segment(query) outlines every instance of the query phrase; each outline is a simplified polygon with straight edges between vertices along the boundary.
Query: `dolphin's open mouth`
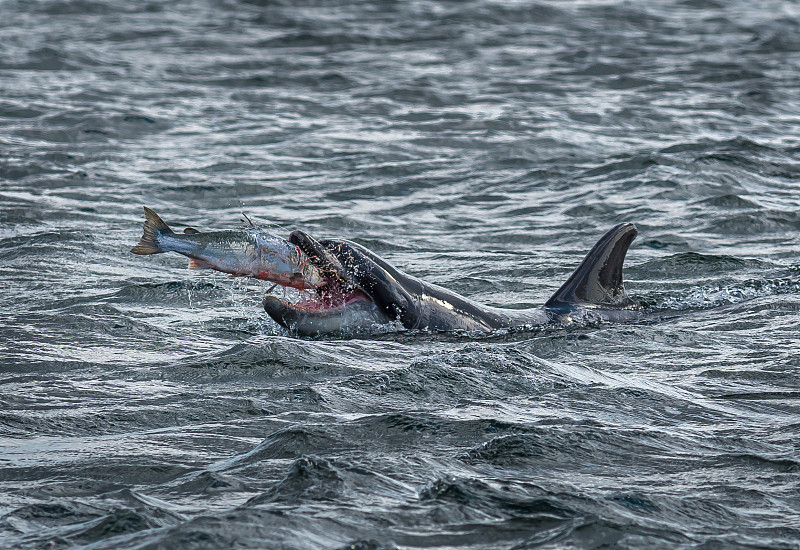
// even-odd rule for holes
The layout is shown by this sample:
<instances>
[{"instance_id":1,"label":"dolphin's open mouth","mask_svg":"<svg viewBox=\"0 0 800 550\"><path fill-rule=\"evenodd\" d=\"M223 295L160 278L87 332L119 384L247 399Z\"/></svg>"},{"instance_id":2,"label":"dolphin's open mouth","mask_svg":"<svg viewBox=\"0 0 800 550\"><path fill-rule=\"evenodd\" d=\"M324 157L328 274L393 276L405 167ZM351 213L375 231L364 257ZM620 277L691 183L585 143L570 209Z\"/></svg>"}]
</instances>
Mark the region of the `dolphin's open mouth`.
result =
<instances>
[{"instance_id":1,"label":"dolphin's open mouth","mask_svg":"<svg viewBox=\"0 0 800 550\"><path fill-rule=\"evenodd\" d=\"M285 307L312 312L332 312L356 302L371 302L370 297L359 288L351 289L344 289L333 280L317 289L303 290L286 294L282 298L272 295L266 297L270 300L277 300Z\"/></svg>"}]
</instances>

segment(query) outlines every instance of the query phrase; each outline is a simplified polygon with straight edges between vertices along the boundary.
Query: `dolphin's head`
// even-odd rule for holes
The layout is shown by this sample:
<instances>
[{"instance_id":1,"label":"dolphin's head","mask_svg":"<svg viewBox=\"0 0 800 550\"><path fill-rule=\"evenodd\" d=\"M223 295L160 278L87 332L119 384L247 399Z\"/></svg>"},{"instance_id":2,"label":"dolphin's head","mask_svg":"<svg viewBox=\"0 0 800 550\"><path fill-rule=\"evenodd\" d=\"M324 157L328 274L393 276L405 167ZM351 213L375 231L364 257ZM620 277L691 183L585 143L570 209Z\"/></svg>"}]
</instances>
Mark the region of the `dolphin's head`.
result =
<instances>
[{"instance_id":1,"label":"dolphin's head","mask_svg":"<svg viewBox=\"0 0 800 550\"><path fill-rule=\"evenodd\" d=\"M293 302L270 295L265 297L263 304L268 315L280 325L300 335L313 335L370 330L379 325L386 325L393 322L376 303L369 291L359 284L358 275L364 263L371 261L363 252L345 241L318 241L301 231L293 231L289 240L304 252L319 271L326 282L318 288L304 292L301 299Z\"/></svg>"}]
</instances>

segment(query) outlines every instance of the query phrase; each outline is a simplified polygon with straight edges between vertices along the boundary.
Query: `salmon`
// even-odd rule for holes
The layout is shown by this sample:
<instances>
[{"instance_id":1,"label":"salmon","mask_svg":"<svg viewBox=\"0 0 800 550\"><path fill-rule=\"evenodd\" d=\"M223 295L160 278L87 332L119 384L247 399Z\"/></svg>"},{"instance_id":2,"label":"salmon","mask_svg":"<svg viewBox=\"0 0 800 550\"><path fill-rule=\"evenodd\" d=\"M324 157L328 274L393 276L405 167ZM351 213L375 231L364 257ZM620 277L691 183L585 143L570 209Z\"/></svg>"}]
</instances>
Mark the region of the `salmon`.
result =
<instances>
[{"instance_id":1,"label":"salmon","mask_svg":"<svg viewBox=\"0 0 800 550\"><path fill-rule=\"evenodd\" d=\"M150 208L144 206L145 220L143 234L138 244L130 250L133 254L146 255L168 252L176 252L190 258L189 267L194 269L207 268L237 276L247 276L299 289L312 289L325 285L326 281L302 250L288 241L267 232L264 228L254 227L238 230L203 232L187 227L183 233L176 233Z\"/></svg>"}]
</instances>

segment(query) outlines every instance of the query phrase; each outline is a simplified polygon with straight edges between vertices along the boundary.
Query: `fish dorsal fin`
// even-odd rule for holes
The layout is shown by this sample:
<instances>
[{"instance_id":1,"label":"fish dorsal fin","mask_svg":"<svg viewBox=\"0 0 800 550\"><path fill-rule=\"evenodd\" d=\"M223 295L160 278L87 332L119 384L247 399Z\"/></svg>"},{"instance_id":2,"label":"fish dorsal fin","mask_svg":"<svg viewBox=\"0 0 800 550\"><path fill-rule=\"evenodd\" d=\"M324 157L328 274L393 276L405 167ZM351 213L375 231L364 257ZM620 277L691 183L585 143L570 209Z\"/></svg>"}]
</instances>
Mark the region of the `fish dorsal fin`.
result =
<instances>
[{"instance_id":1,"label":"fish dorsal fin","mask_svg":"<svg viewBox=\"0 0 800 550\"><path fill-rule=\"evenodd\" d=\"M625 292L622 277L622 269L627 250L639 231L630 223L624 223L616 226L607 232L593 247L580 265L560 288L544 305L550 308L559 308L579 306L594 306L616 308L624 308L634 305Z\"/></svg>"},{"instance_id":2,"label":"fish dorsal fin","mask_svg":"<svg viewBox=\"0 0 800 550\"><path fill-rule=\"evenodd\" d=\"M194 228L190 227L186 227L183 231L184 234L188 235L192 235L200 233L200 231Z\"/></svg>"}]
</instances>

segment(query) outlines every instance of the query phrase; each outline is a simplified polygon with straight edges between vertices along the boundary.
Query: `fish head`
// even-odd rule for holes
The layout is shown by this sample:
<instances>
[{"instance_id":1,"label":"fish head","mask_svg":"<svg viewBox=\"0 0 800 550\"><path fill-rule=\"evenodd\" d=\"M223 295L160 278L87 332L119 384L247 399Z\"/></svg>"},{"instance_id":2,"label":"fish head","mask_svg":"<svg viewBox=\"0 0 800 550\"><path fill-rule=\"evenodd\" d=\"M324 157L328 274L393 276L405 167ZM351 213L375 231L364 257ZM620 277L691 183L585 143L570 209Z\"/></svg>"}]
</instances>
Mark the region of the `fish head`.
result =
<instances>
[{"instance_id":1,"label":"fish head","mask_svg":"<svg viewBox=\"0 0 800 550\"><path fill-rule=\"evenodd\" d=\"M285 287L289 287L301 290L318 288L325 285L326 281L315 265L299 246L265 231L259 227L254 227L247 230L250 254L245 255L252 259L253 264L246 269L255 273L254 276L259 279L273 282Z\"/></svg>"}]
</instances>

